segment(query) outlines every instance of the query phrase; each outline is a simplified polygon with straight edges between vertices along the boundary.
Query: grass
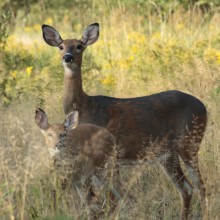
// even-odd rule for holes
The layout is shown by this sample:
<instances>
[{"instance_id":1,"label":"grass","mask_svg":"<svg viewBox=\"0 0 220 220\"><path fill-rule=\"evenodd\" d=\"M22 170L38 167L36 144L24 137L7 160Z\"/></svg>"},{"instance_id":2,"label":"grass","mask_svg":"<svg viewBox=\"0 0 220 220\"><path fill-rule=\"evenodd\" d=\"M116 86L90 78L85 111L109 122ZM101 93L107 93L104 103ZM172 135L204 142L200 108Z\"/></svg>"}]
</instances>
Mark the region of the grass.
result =
<instances>
[{"instance_id":1,"label":"grass","mask_svg":"<svg viewBox=\"0 0 220 220\"><path fill-rule=\"evenodd\" d=\"M85 16L92 9L85 9L85 13L75 13L74 20L69 14L69 9L64 10L62 20L52 9L46 14L40 15L38 6L34 6L33 11L39 16L40 24L33 20L34 12L28 16L28 23L20 25L18 21L15 30L9 38L5 49L1 55L1 79L8 79L4 85L6 96L2 95L1 99L4 103L0 107L0 219L70 219L75 218L86 219L86 214L81 212L82 208L79 203L79 198L75 192L62 192L54 174L51 170L48 155L42 135L34 122L35 107L43 107L48 113L51 122L62 122L64 118L62 110L62 85L63 71L57 50L49 47L42 41L40 26L43 23L54 25L64 37L80 37L83 30L88 24L99 21L101 25L101 35L97 43L87 49L84 55L83 72L83 81L85 91L90 94L103 94L118 97L130 97L150 94L170 89L177 89L193 95L201 99L205 104L208 110L208 124L204 139L199 153L199 161L201 172L207 188L207 194L210 204L210 219L219 219L220 201L220 145L220 122L219 118L220 100L219 96L220 88L220 29L218 25L220 19L220 15L216 13L211 17L205 17L199 12L193 14L178 9L172 16L168 12L166 21L159 14L148 13L146 18L143 13L138 13L124 5L122 0L114 7L108 8L94 4L93 13L90 18ZM130 209L123 205L117 212L120 219L178 219L180 211L180 199L177 192L161 171L157 165L148 165L143 167L121 168L121 177L125 184L137 201ZM56 200L58 209L54 209L53 199L51 192L55 188L58 193ZM196 210L198 205L198 197L194 196L191 209Z\"/></svg>"}]
</instances>

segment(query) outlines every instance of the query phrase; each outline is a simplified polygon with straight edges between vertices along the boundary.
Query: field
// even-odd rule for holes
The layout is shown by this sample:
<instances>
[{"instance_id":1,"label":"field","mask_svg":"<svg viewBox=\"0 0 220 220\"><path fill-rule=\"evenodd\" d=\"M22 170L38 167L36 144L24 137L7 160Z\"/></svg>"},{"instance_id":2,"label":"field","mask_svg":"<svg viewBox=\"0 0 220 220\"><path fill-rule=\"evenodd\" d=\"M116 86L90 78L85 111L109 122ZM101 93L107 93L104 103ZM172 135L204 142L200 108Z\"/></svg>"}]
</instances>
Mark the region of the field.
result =
<instances>
[{"instance_id":1,"label":"field","mask_svg":"<svg viewBox=\"0 0 220 220\"><path fill-rule=\"evenodd\" d=\"M51 172L49 157L43 136L34 121L35 107L43 108L48 114L51 123L61 123L64 119L62 106L63 76L63 69L58 49L50 47L42 39L41 24L47 24L53 26L58 30L63 38L81 38L83 30L91 23L100 22L100 36L98 41L84 51L83 64L83 88L90 95L102 94L117 97L132 97L148 95L159 92L172 89L179 90L193 95L203 101L208 111L208 126L199 153L199 162L201 173L207 189L207 197L209 201L209 215L211 220L220 220L220 119L220 22L219 5L214 0L208 7L202 8L198 4L190 5L181 1L164 1L120 0L108 1L102 0L92 1L42 1L24 1L19 7L15 0L0 2L2 13L0 20L1 33L0 38L0 185L0 219L4 220L11 219L55 219L59 220L76 219L86 219L85 213L82 214L78 196L75 192L63 192L57 182L56 174ZM121 168L121 177L127 187L136 200L131 209L122 204L117 211L118 219L146 219L153 220L166 219L178 219L180 212L180 199L178 193L163 173L159 166L155 164L142 167ZM191 208L192 212L192 219L197 219L198 197L194 196ZM54 188L58 192L55 199L51 193ZM4 4L11 9L9 14L5 11Z\"/></svg>"}]
</instances>

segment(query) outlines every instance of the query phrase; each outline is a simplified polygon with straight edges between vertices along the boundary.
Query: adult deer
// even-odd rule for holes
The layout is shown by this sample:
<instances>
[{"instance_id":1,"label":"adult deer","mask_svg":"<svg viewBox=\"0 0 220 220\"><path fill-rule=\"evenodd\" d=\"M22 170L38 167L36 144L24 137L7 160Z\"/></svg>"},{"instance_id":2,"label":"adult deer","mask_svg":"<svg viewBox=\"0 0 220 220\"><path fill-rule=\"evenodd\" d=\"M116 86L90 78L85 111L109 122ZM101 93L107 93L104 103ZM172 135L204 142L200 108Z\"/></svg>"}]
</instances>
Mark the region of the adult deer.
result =
<instances>
[{"instance_id":1,"label":"adult deer","mask_svg":"<svg viewBox=\"0 0 220 220\"><path fill-rule=\"evenodd\" d=\"M168 91L148 96L122 99L104 96L89 96L83 90L82 85L81 68L83 51L97 40L99 36L99 24L95 23L88 26L84 31L81 39L71 39L63 40L57 30L50 26L46 25L42 25L43 37L46 43L59 48L64 68L64 84L63 107L66 114L75 109L79 110L80 119L80 123L91 123L108 129L116 138L117 144L121 146L121 152L119 156L121 160L129 162L138 160L137 158L145 160L154 160L158 159L165 172L175 185L180 194L182 202L181 215L181 219L187 219L193 189L200 191L201 204L205 205L205 188L200 173L198 165L198 152L200 144L204 135L207 121L207 114L206 109L202 102L190 95L177 91ZM184 174L180 166L179 156L183 161L191 177L192 185Z\"/></svg>"},{"instance_id":2,"label":"adult deer","mask_svg":"<svg viewBox=\"0 0 220 220\"><path fill-rule=\"evenodd\" d=\"M114 204L111 210L112 211L117 203L116 201L120 199L123 193L119 179L117 177L115 150L115 141L114 137L107 129L91 124L79 124L78 115L78 111L74 111L67 115L63 124L49 124L47 114L42 109L38 108L35 114L35 122L41 130L44 135L51 157L54 162L54 166L59 175L58 175L63 182L70 184L71 187L75 186L83 202L84 202L90 207L92 212L96 215L97 213L97 207L100 215L102 212L101 208L97 205L98 201L103 206L103 195L99 196L99 201L96 197L97 202L93 202L95 196L101 193L97 187L105 185L112 195L111 199ZM113 187L110 187L108 183L111 180Z\"/></svg>"}]
</instances>

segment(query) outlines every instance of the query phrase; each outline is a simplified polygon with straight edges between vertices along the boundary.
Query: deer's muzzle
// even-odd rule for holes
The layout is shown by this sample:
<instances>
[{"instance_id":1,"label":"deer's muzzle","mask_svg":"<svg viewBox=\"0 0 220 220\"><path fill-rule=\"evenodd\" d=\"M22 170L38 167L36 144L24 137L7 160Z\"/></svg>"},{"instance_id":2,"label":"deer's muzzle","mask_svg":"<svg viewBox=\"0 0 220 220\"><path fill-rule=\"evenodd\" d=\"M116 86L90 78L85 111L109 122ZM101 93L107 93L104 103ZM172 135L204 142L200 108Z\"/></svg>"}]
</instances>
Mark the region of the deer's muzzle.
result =
<instances>
[{"instance_id":1,"label":"deer's muzzle","mask_svg":"<svg viewBox=\"0 0 220 220\"><path fill-rule=\"evenodd\" d=\"M72 63L74 60L73 56L70 54L68 53L63 56L63 60L67 63Z\"/></svg>"}]
</instances>

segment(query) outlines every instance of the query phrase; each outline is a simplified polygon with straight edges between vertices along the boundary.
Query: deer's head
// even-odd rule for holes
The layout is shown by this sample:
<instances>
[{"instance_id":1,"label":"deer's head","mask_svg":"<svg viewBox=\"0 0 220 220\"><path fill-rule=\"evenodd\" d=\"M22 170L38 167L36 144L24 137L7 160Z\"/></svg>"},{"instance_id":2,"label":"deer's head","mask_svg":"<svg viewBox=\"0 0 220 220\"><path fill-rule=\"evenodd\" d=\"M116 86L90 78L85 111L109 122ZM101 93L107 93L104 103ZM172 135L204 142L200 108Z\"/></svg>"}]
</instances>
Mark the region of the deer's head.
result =
<instances>
[{"instance_id":1,"label":"deer's head","mask_svg":"<svg viewBox=\"0 0 220 220\"><path fill-rule=\"evenodd\" d=\"M45 138L47 146L52 157L56 155L65 146L64 142L67 135L70 130L75 129L78 125L79 124L78 111L73 111L69 114L67 115L65 120L63 124L55 124L51 125L48 123L48 119L47 115L42 109L38 108L36 110L35 117L35 121L38 126L41 130Z\"/></svg>"},{"instance_id":2,"label":"deer's head","mask_svg":"<svg viewBox=\"0 0 220 220\"><path fill-rule=\"evenodd\" d=\"M48 45L58 47L60 51L63 62L64 67L65 69L69 69L71 74L77 74L77 71L72 71L74 70L81 67L82 58L82 54L88 45L90 45L97 41L97 40L99 36L99 23L95 23L90 25L84 30L81 39L69 39L63 40L60 35L58 31L54 28L46 24L42 25L43 38Z\"/></svg>"}]
</instances>

